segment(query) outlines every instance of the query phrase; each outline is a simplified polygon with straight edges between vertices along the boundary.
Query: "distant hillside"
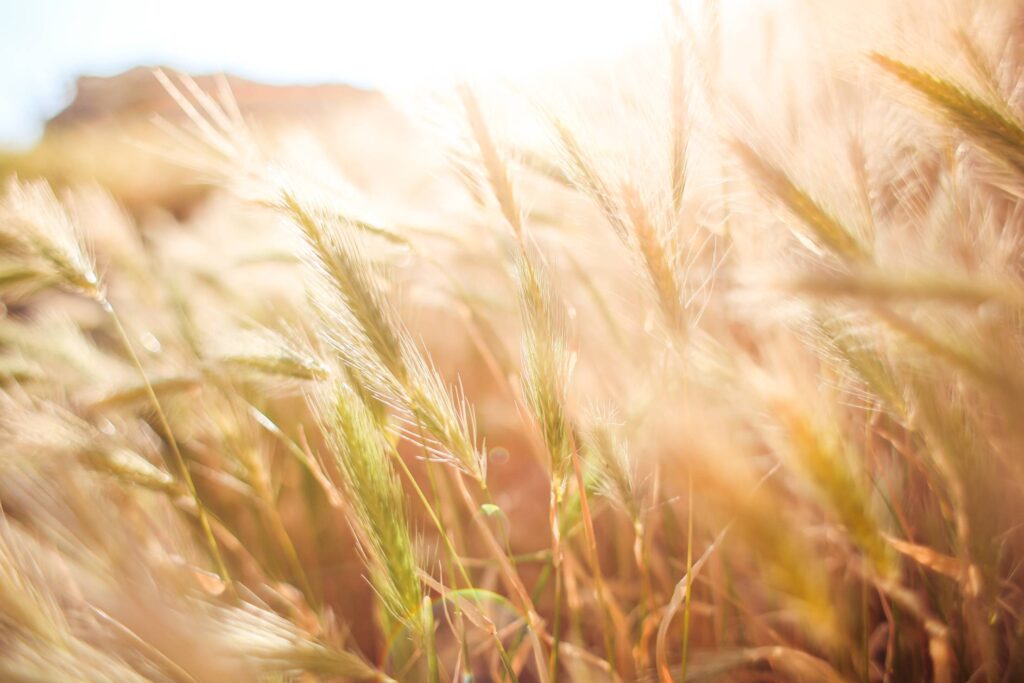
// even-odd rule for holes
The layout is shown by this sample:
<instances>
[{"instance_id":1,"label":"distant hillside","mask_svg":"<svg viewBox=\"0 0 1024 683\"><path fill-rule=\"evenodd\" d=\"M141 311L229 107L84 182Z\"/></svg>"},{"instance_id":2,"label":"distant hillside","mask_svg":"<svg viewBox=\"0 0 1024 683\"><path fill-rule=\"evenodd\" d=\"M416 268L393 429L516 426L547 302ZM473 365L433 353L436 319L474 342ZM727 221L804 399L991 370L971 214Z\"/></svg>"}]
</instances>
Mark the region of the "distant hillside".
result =
<instances>
[{"instance_id":1,"label":"distant hillside","mask_svg":"<svg viewBox=\"0 0 1024 683\"><path fill-rule=\"evenodd\" d=\"M176 142L152 122L156 115L175 124L187 125L184 111L158 80L152 67L137 67L111 77L83 76L77 79L74 98L68 106L46 123L43 137L35 148L23 154L0 155L0 175L13 172L23 176L43 176L57 184L97 181L133 211L157 206L177 213L188 212L208 191L195 183L195 175L165 161L156 150L174 151ZM409 122L381 93L342 84L302 85L269 85L234 76L195 75L190 77L200 89L216 98L227 88L246 120L253 122L259 135L271 137L298 129L312 136L320 152L333 161L355 185L384 191L401 186L413 177L416 137Z\"/></svg>"},{"instance_id":2,"label":"distant hillside","mask_svg":"<svg viewBox=\"0 0 1024 683\"><path fill-rule=\"evenodd\" d=\"M102 123L117 119L145 117L155 114L171 119L181 118L182 110L154 75L155 67L137 67L111 77L83 76L77 79L74 98L66 108L46 123L47 133L71 126ZM242 112L258 118L301 118L336 112L340 109L389 108L385 99L380 93L342 84L300 85L270 85L230 75L200 75L191 77L203 92L216 94L226 85Z\"/></svg>"}]
</instances>

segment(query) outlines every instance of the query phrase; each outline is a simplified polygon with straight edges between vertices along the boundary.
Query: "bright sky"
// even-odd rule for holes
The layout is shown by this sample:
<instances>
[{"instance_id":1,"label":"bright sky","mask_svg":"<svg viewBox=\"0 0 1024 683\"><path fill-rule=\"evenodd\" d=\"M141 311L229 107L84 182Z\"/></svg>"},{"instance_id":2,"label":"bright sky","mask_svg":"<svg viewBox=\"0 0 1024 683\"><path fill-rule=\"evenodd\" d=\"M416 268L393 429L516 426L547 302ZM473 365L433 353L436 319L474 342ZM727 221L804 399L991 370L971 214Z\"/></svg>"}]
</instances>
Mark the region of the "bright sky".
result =
<instances>
[{"instance_id":1,"label":"bright sky","mask_svg":"<svg viewBox=\"0 0 1024 683\"><path fill-rule=\"evenodd\" d=\"M342 82L381 87L420 83L484 73L514 75L614 54L655 35L666 0L251 0L0 0L0 146L28 146L40 132L42 122L70 101L74 78L79 74L110 75L138 65L165 65L193 73L223 71L270 82Z\"/></svg>"}]
</instances>

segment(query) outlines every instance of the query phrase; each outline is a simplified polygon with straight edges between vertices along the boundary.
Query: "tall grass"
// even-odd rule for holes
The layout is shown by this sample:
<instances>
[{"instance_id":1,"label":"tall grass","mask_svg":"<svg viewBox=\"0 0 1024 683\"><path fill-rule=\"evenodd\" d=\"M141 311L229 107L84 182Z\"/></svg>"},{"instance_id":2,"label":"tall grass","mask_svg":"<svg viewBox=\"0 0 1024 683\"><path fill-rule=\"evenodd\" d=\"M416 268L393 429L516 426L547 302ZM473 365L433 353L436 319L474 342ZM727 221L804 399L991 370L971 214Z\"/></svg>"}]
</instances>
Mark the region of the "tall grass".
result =
<instances>
[{"instance_id":1,"label":"tall grass","mask_svg":"<svg viewBox=\"0 0 1024 683\"><path fill-rule=\"evenodd\" d=\"M627 79L576 71L552 89L463 85L432 100L431 119L447 155L384 160L371 180L346 178L344 160L249 123L226 91L205 94L189 78L157 73L183 113L160 125L176 146L166 152L211 190L188 218L119 211L117 191L9 177L0 208L0 678L14 681L424 680L429 681L1012 681L1024 677L1024 540L1022 536L1024 353L1020 170L1024 169L1019 11L994 2L945 33L926 8L907 2L903 15L873 7L854 38L803 4L739 26L725 2L671 5L665 39L632 59ZM399 162L424 170L417 190L380 200ZM949 47L930 59L927 40Z\"/></svg>"}]
</instances>

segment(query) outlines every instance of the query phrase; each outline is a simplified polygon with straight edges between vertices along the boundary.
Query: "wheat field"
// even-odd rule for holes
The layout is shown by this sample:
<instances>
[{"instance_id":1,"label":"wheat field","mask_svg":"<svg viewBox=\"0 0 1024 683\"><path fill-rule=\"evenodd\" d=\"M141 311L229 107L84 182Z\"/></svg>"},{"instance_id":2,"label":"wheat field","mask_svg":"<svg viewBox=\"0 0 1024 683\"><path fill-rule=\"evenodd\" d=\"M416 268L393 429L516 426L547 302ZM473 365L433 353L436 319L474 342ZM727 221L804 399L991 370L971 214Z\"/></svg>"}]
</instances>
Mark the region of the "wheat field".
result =
<instances>
[{"instance_id":1,"label":"wheat field","mask_svg":"<svg viewBox=\"0 0 1024 683\"><path fill-rule=\"evenodd\" d=\"M411 124L401 137L346 147L294 127L258 125L224 87L204 88L183 73L153 72L178 111L138 129L133 147L103 134L60 140L33 156L4 158L0 227L0 672L2 681L652 681L988 681L1024 681L1024 14L1016 2L782 2L730 13L716 1L667 6L664 33L623 62L548 74L524 84L482 79L391 98ZM168 193L187 197L188 211L151 205Z\"/></svg>"}]
</instances>

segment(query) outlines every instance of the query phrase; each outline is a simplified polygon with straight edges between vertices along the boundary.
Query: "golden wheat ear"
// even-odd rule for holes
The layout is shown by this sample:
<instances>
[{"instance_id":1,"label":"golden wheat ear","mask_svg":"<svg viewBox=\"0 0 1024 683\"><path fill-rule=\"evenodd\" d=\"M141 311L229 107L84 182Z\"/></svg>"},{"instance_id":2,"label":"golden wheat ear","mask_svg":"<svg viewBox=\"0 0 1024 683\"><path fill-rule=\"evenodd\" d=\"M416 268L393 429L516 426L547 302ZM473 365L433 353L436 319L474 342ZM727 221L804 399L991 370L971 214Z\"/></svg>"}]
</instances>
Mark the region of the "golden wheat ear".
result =
<instances>
[{"instance_id":1,"label":"golden wheat ear","mask_svg":"<svg viewBox=\"0 0 1024 683\"><path fill-rule=\"evenodd\" d=\"M1024 125L1005 102L993 102L971 92L964 86L880 53L871 53L870 58L874 63L922 96L928 104L945 123L962 131L976 144L991 155L1019 173L1024 174Z\"/></svg>"},{"instance_id":2,"label":"golden wheat ear","mask_svg":"<svg viewBox=\"0 0 1024 683\"><path fill-rule=\"evenodd\" d=\"M590 475L590 484L595 491L610 501L630 518L635 525L642 524L642 517L645 511L638 480L636 459L613 416L595 412L586 418L582 431L582 453Z\"/></svg>"},{"instance_id":3,"label":"golden wheat ear","mask_svg":"<svg viewBox=\"0 0 1024 683\"><path fill-rule=\"evenodd\" d=\"M308 345L269 328L261 329L234 331L225 337L214 357L214 361L225 369L242 373L253 373L279 379L306 381L328 379L331 371Z\"/></svg>"},{"instance_id":4,"label":"golden wheat ear","mask_svg":"<svg viewBox=\"0 0 1024 683\"><path fill-rule=\"evenodd\" d=\"M769 160L750 145L739 140L734 140L731 145L732 150L748 170L758 184L766 193L784 206L807 229L808 235L842 260L853 263L865 263L871 260L869 249L856 237L854 233L829 211L806 190L799 186L786 171Z\"/></svg>"},{"instance_id":5,"label":"golden wheat ear","mask_svg":"<svg viewBox=\"0 0 1024 683\"><path fill-rule=\"evenodd\" d=\"M343 476L349 507L354 517L352 522L369 570L371 584L385 608L384 625L388 634L399 628L406 628L424 638L417 615L423 599L404 493L387 451L387 443L372 412L350 386L339 380L325 383L312 397L312 403L336 463Z\"/></svg>"},{"instance_id":6,"label":"golden wheat ear","mask_svg":"<svg viewBox=\"0 0 1024 683\"><path fill-rule=\"evenodd\" d=\"M500 153L487 124L476 96L468 86L464 85L459 88L459 92L470 128L477 147L493 193L506 220L519 240L523 239L522 213L517 203L507 163Z\"/></svg>"},{"instance_id":7,"label":"golden wheat ear","mask_svg":"<svg viewBox=\"0 0 1024 683\"><path fill-rule=\"evenodd\" d=\"M486 457L476 446L475 415L459 389L451 391L425 352L413 342L380 283L380 274L369 260L354 231L359 229L337 215L306 204L290 193L282 193L279 205L299 230L306 245L304 260L313 281L314 301L322 323L318 328L326 344L379 402L396 410L399 419L396 426L402 435L421 444L433 459L446 462L465 472L486 488Z\"/></svg>"},{"instance_id":8,"label":"golden wheat ear","mask_svg":"<svg viewBox=\"0 0 1024 683\"><path fill-rule=\"evenodd\" d=\"M228 654L236 656L251 664L261 676L287 678L296 672L343 680L393 682L393 680L358 654L323 643L302 632L295 624L268 609L255 604L243 602L235 606L214 608L213 615Z\"/></svg>"},{"instance_id":9,"label":"golden wheat ear","mask_svg":"<svg viewBox=\"0 0 1024 683\"><path fill-rule=\"evenodd\" d=\"M41 181L21 182L14 178L7 183L5 195L0 203L0 235L9 246L7 250L15 260L11 265L16 267L8 273L7 280L13 284L33 279L47 279L64 288L98 300L102 298L101 285L93 258L78 227L47 183Z\"/></svg>"},{"instance_id":10,"label":"golden wheat ear","mask_svg":"<svg viewBox=\"0 0 1024 683\"><path fill-rule=\"evenodd\" d=\"M622 194L625 210L633 230L634 242L649 283L663 316L667 328L672 332L682 331L686 324L686 313L683 299L682 288L677 267L678 256L675 252L674 246L663 230L655 224L636 187L628 183L623 183Z\"/></svg>"},{"instance_id":11,"label":"golden wheat ear","mask_svg":"<svg viewBox=\"0 0 1024 683\"><path fill-rule=\"evenodd\" d=\"M564 316L544 272L523 253L517 261L517 274L520 286L520 304L524 321L523 348L523 386L530 409L539 427L550 458L551 469L559 490L563 489L571 466L571 425L566 405L572 360L568 347Z\"/></svg>"}]
</instances>

